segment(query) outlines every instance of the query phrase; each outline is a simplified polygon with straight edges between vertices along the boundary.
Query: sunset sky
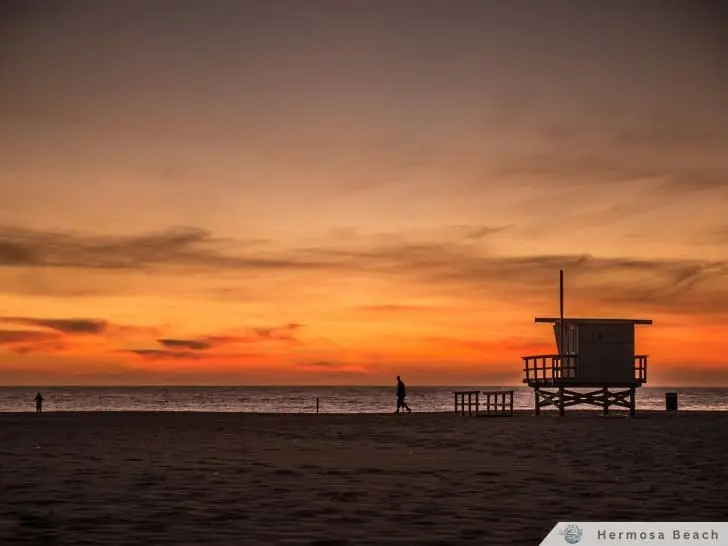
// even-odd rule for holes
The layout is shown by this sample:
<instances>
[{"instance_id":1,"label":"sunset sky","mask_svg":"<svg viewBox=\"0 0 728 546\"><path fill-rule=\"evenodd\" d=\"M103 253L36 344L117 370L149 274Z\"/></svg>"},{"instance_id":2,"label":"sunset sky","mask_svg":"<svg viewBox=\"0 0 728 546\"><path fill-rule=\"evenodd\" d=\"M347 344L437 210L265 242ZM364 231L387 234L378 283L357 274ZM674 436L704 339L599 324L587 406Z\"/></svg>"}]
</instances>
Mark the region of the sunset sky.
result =
<instances>
[{"instance_id":1,"label":"sunset sky","mask_svg":"<svg viewBox=\"0 0 728 546\"><path fill-rule=\"evenodd\" d=\"M523 355L555 351L550 326L532 323L536 315L558 315L558 271L566 271L566 315L651 318L655 325L638 327L638 351L649 354L649 385L728 385L728 13L723 2L483 0L37 1L4 1L0 10L0 384L390 384L398 373L411 384L519 384Z\"/></svg>"}]
</instances>

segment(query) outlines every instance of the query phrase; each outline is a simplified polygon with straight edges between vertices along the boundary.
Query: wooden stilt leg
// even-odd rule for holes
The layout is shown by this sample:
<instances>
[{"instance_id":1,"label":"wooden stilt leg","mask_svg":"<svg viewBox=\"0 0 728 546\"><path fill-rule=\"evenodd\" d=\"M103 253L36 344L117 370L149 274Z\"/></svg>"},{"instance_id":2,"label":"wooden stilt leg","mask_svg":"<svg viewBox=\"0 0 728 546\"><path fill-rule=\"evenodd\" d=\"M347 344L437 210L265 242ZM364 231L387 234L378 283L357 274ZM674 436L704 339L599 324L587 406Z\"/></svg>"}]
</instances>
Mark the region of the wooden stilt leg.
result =
<instances>
[{"instance_id":1,"label":"wooden stilt leg","mask_svg":"<svg viewBox=\"0 0 728 546\"><path fill-rule=\"evenodd\" d=\"M630 416L633 417L636 415L636 402L635 389L633 386L630 390Z\"/></svg>"}]
</instances>

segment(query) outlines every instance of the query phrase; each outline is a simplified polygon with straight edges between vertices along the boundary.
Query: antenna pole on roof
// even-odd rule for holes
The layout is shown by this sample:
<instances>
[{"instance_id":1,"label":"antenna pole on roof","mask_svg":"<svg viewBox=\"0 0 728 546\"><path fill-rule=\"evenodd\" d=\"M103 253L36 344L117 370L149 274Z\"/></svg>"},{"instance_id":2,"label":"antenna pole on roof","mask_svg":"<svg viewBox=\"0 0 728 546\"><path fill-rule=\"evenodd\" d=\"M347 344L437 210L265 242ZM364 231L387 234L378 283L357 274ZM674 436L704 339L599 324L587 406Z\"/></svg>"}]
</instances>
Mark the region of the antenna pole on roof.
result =
<instances>
[{"instance_id":1,"label":"antenna pole on roof","mask_svg":"<svg viewBox=\"0 0 728 546\"><path fill-rule=\"evenodd\" d=\"M560 342L559 351L560 355L564 355L565 339L564 316L564 274L563 269L560 269L560 335Z\"/></svg>"}]
</instances>

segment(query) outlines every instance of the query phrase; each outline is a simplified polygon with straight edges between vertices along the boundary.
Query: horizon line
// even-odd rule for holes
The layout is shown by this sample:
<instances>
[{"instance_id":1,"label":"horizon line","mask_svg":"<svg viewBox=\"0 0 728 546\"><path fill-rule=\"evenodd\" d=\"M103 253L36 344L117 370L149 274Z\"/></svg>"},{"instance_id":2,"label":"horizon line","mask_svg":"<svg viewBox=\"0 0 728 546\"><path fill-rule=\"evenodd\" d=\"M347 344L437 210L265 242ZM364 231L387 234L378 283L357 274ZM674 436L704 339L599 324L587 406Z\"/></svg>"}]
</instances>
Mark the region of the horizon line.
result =
<instances>
[{"instance_id":1,"label":"horizon line","mask_svg":"<svg viewBox=\"0 0 728 546\"><path fill-rule=\"evenodd\" d=\"M394 384L388 383L384 384L307 384L303 385L289 384L62 384L54 384L0 385L0 389L9 388L24 388L35 389L58 388L394 388ZM527 385L521 384L517 385L499 384L414 384L408 384L408 388L446 388L479 387L513 388L533 389ZM672 384L662 384L658 385L644 385L639 388L648 389L670 389L683 388L716 389L728 388L728 384L710 385L700 385L686 384L682 385Z\"/></svg>"}]
</instances>

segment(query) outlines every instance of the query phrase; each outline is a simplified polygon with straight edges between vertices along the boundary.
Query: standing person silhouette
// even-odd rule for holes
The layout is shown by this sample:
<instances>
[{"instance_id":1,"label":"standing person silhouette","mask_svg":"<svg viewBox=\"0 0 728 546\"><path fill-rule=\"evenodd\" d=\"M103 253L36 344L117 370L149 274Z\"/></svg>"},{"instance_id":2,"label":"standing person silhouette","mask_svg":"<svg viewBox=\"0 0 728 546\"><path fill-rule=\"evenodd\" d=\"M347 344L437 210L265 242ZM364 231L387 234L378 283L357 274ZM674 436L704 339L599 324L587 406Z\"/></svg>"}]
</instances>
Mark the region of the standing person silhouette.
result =
<instances>
[{"instance_id":1,"label":"standing person silhouette","mask_svg":"<svg viewBox=\"0 0 728 546\"><path fill-rule=\"evenodd\" d=\"M42 407L44 399L43 398L39 391L35 398L36 407L36 411L37 413L41 413L43 411Z\"/></svg>"},{"instance_id":2,"label":"standing person silhouette","mask_svg":"<svg viewBox=\"0 0 728 546\"><path fill-rule=\"evenodd\" d=\"M401 409L411 412L411 408L407 405L405 401L406 393L406 389L405 385L399 376L397 376L397 394L396 392L397 400L397 405L395 413L399 413Z\"/></svg>"}]
</instances>

